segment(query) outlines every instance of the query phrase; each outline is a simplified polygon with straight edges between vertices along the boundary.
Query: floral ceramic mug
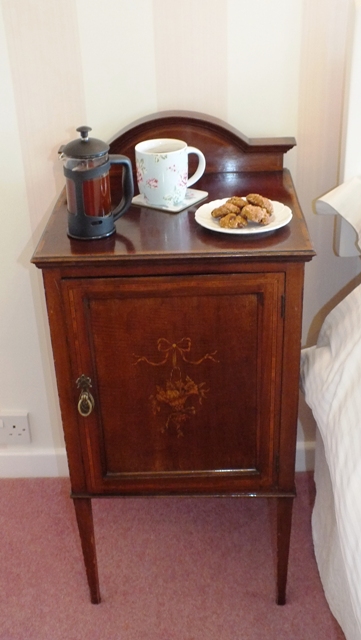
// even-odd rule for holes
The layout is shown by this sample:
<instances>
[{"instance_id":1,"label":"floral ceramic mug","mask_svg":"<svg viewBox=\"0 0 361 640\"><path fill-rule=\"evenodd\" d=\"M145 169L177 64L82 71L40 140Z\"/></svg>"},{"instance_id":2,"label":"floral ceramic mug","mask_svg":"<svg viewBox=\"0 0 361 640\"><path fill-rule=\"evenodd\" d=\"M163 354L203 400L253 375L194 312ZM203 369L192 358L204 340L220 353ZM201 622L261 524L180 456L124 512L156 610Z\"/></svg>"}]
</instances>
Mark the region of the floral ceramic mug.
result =
<instances>
[{"instance_id":1,"label":"floral ceramic mug","mask_svg":"<svg viewBox=\"0 0 361 640\"><path fill-rule=\"evenodd\" d=\"M139 191L149 204L161 206L177 206L184 201L187 188L195 183L204 174L206 163L205 158L202 152L194 147L188 146L186 142L176 139L163 138L143 141L135 145L137 180ZM189 179L188 174L188 156L191 152L198 156L198 168Z\"/></svg>"}]
</instances>

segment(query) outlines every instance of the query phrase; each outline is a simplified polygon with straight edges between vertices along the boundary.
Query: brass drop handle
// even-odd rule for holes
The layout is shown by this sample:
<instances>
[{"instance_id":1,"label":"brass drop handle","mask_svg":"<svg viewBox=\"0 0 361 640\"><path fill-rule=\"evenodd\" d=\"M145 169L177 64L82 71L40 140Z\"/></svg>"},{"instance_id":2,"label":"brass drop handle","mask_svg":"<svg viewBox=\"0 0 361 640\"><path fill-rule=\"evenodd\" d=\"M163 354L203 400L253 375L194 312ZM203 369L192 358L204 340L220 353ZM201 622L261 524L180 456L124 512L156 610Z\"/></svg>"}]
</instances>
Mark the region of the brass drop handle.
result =
<instances>
[{"instance_id":1,"label":"brass drop handle","mask_svg":"<svg viewBox=\"0 0 361 640\"><path fill-rule=\"evenodd\" d=\"M81 389L78 404L78 411L83 417L87 417L92 411L94 407L95 403L94 399L89 389L92 385L91 379L83 374L76 380L77 387Z\"/></svg>"},{"instance_id":2,"label":"brass drop handle","mask_svg":"<svg viewBox=\"0 0 361 640\"><path fill-rule=\"evenodd\" d=\"M80 414L84 417L87 417L92 411L94 407L94 399L92 395L89 391L82 391L80 395L80 396L78 404L78 410Z\"/></svg>"}]
</instances>

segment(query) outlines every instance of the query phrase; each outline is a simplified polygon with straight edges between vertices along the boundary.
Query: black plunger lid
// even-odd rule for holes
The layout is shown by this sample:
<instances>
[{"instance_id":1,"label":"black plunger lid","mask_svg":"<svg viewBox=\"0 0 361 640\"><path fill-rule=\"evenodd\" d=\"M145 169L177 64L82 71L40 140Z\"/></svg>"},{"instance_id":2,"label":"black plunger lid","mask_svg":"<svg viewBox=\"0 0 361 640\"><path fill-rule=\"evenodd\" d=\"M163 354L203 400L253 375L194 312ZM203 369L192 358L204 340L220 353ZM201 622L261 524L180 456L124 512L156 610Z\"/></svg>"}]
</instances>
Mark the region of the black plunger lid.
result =
<instances>
[{"instance_id":1,"label":"black plunger lid","mask_svg":"<svg viewBox=\"0 0 361 640\"><path fill-rule=\"evenodd\" d=\"M91 127L85 126L81 126L76 129L80 134L80 138L74 140L63 146L59 150L60 153L69 157L82 159L99 157L106 154L110 148L108 144L98 139L88 137L88 133L92 130Z\"/></svg>"}]
</instances>

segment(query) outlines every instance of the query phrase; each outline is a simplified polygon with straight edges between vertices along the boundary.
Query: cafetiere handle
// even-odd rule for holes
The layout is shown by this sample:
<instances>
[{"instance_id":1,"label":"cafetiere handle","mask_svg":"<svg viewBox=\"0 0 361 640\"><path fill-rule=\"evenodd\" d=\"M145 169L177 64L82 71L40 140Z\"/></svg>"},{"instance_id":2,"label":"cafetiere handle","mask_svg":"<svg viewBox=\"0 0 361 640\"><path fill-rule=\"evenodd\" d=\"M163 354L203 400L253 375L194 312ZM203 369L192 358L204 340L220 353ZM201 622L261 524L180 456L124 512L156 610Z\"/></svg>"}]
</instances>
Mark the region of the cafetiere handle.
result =
<instances>
[{"instance_id":1,"label":"cafetiere handle","mask_svg":"<svg viewBox=\"0 0 361 640\"><path fill-rule=\"evenodd\" d=\"M110 164L118 164L123 165L122 182L122 190L123 194L122 199L118 206L111 212L115 221L124 213L128 210L134 195L134 186L132 168L130 159L122 155L109 155Z\"/></svg>"}]
</instances>

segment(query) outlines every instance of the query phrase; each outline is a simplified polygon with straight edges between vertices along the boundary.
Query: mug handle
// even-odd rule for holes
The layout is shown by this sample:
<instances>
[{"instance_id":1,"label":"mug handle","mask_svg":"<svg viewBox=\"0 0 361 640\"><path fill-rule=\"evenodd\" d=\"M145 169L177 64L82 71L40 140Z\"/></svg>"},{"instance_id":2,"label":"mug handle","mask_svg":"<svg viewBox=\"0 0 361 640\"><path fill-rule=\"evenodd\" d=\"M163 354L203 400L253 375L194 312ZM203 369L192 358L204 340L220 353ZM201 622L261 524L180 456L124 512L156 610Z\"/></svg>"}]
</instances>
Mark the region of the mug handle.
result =
<instances>
[{"instance_id":1,"label":"mug handle","mask_svg":"<svg viewBox=\"0 0 361 640\"><path fill-rule=\"evenodd\" d=\"M190 146L191 147L187 147L187 154L194 153L198 156L199 161L198 166L194 174L188 179L187 183L187 187L192 185L201 178L205 170L206 166L206 162L204 154L198 149Z\"/></svg>"},{"instance_id":2,"label":"mug handle","mask_svg":"<svg viewBox=\"0 0 361 640\"><path fill-rule=\"evenodd\" d=\"M119 164L123 165L122 180L122 189L123 195L121 201L118 205L112 212L115 221L128 210L134 195L134 188L132 168L130 159L123 155L109 155L110 164Z\"/></svg>"}]
</instances>

